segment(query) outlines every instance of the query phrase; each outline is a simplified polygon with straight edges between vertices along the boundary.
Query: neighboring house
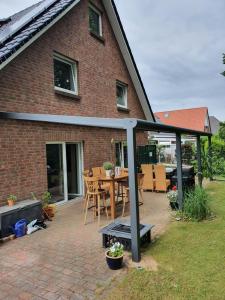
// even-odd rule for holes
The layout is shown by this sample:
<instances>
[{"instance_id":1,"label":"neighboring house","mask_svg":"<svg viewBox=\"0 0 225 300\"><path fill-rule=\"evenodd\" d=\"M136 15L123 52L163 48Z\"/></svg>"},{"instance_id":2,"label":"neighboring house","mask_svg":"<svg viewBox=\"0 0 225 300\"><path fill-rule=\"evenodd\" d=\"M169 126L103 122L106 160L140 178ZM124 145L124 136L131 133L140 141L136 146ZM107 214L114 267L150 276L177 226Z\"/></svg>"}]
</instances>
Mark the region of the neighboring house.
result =
<instances>
[{"instance_id":1,"label":"neighboring house","mask_svg":"<svg viewBox=\"0 0 225 300\"><path fill-rule=\"evenodd\" d=\"M218 133L220 126L220 122L215 116L211 116L209 117L210 119L211 131L213 135Z\"/></svg>"},{"instance_id":2,"label":"neighboring house","mask_svg":"<svg viewBox=\"0 0 225 300\"><path fill-rule=\"evenodd\" d=\"M154 121L154 117L147 97L119 18L114 2L110 0L79 0L44 0L8 18L0 21L0 111L9 112L20 112L36 114L63 115L115 118L136 118ZM82 170L101 165L104 161L112 159L112 151L111 142L112 138L122 150L125 146L126 137L122 130L93 128L37 122L0 119L0 204L5 203L8 194L16 194L19 199L29 198L32 191L38 196L48 189L52 192L54 201L65 201L83 193ZM137 141L139 145L147 144L146 134L139 134Z\"/></svg>"},{"instance_id":3,"label":"neighboring house","mask_svg":"<svg viewBox=\"0 0 225 300\"><path fill-rule=\"evenodd\" d=\"M162 123L168 125L185 128L206 132L211 132L211 126L207 107L201 107L199 108L195 108L175 110L171 111L157 112L153 115L155 115L156 122ZM166 160L170 161L175 162L176 139L175 135L170 134L160 132L162 133L150 133L150 138L158 144L164 146L164 155ZM183 135L182 138L182 143L188 143L186 142L196 143L196 138L192 136Z\"/></svg>"}]
</instances>

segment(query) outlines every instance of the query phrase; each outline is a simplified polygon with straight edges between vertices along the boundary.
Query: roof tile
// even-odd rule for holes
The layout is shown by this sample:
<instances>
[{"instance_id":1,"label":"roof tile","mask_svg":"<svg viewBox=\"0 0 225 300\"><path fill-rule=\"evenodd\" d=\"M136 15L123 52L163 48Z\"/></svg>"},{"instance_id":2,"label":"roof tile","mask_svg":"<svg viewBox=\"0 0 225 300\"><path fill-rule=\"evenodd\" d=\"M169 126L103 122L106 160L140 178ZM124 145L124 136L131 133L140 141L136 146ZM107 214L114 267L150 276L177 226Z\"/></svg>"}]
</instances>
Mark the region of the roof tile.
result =
<instances>
[{"instance_id":1,"label":"roof tile","mask_svg":"<svg viewBox=\"0 0 225 300\"><path fill-rule=\"evenodd\" d=\"M58 0L54 5L50 7L44 12L39 15L39 16L32 20L32 22L20 30L14 35L0 46L0 64L8 58L12 54L24 44L25 40L28 40L34 36L39 30L43 28L43 26L48 24L62 12L71 4L76 0ZM7 24L2 26L0 30L7 30L10 25L17 20L22 17L28 12L30 12L39 5L42 1L34 5L21 12L11 16L12 21Z\"/></svg>"},{"instance_id":2,"label":"roof tile","mask_svg":"<svg viewBox=\"0 0 225 300\"><path fill-rule=\"evenodd\" d=\"M157 112L154 114L156 118L160 120L163 124L170 125L178 127L186 128L199 131L205 131L205 121L208 114L208 109L205 107L201 107L199 108L195 108L171 111Z\"/></svg>"}]
</instances>

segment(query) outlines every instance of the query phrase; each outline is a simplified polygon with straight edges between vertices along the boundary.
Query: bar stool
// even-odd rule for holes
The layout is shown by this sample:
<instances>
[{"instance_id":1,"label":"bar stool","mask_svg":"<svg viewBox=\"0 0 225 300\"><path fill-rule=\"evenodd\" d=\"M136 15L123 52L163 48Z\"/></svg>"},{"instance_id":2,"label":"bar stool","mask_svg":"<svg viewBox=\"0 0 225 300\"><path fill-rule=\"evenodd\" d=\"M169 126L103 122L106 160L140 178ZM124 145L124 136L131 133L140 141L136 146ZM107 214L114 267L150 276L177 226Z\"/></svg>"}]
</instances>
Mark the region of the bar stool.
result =
<instances>
[{"instance_id":1,"label":"bar stool","mask_svg":"<svg viewBox=\"0 0 225 300\"><path fill-rule=\"evenodd\" d=\"M100 227L100 216L101 208L103 207L105 210L105 212L108 220L108 214L106 202L106 194L105 190L99 189L99 182L97 177L88 177L84 176L84 180L86 185L87 192L86 190L86 203L84 220L84 224L86 224L87 215L88 209L92 209L93 208L94 215L94 219L96 215L96 208L97 206L98 220L98 224ZM101 197L103 197L103 203L101 206ZM88 205L92 204L91 205L91 206Z\"/></svg>"}]
</instances>

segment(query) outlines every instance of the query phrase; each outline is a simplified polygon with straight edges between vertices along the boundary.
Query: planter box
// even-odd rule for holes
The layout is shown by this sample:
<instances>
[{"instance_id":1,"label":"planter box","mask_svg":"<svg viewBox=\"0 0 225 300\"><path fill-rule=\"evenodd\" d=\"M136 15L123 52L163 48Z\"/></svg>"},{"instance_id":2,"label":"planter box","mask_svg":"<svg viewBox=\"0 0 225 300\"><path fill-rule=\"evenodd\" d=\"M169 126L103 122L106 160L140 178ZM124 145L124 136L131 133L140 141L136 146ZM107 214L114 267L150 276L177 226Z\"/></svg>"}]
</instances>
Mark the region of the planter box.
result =
<instances>
[{"instance_id":1,"label":"planter box","mask_svg":"<svg viewBox=\"0 0 225 300\"><path fill-rule=\"evenodd\" d=\"M8 207L10 206L4 206L0 207L0 238L3 238L8 236L12 234L12 227L15 223L21 219L25 219L29 222L36 219L42 219L42 206L41 201L35 200L24 200L26 201L17 202L14 206Z\"/></svg>"}]
</instances>

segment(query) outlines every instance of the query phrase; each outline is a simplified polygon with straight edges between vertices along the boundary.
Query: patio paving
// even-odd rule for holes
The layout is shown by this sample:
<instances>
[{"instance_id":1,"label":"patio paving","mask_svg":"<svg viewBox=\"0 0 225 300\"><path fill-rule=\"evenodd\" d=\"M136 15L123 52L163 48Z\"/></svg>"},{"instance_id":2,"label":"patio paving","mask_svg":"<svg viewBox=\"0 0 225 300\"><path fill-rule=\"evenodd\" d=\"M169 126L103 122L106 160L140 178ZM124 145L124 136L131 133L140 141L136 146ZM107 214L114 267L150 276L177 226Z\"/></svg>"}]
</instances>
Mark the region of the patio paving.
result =
<instances>
[{"instance_id":1,"label":"patio paving","mask_svg":"<svg viewBox=\"0 0 225 300\"><path fill-rule=\"evenodd\" d=\"M34 233L35 234L0 244L0 299L9 300L19 299L23 300L32 299L76 299L78 300L99 298L96 295L96 290L109 284L113 278L121 271L110 271L106 265L104 255L105 250L101 245L101 237L98 231L97 221L93 221L92 213L89 213L89 222L85 227L83 224L83 218L82 203L73 201L63 206L58 207L57 215L52 222L48 222L48 228ZM165 194L145 192L144 195L144 205L140 207L141 222L146 223L150 223L156 225L153 231L153 238L164 231L170 219L170 213L168 207L168 203ZM110 222L103 214L101 220L101 227ZM127 215L130 213L127 208Z\"/></svg>"}]
</instances>

